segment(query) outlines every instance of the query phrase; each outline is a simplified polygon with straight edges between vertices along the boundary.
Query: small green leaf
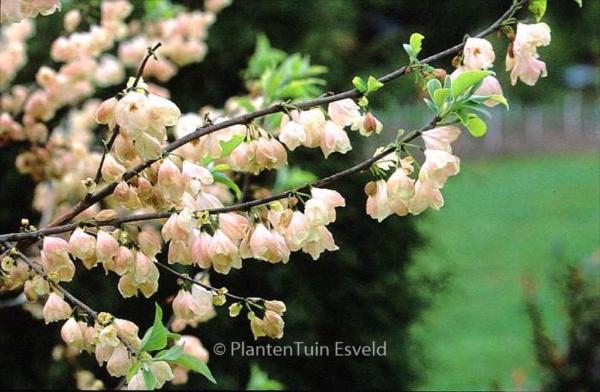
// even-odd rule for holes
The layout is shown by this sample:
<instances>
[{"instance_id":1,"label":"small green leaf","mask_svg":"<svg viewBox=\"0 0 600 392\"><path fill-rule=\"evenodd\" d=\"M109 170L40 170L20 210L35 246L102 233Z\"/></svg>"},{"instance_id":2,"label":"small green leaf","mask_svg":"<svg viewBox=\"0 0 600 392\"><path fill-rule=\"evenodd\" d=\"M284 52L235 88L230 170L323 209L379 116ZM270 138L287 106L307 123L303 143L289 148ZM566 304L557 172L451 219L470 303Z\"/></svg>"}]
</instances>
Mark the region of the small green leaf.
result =
<instances>
[{"instance_id":1,"label":"small green leaf","mask_svg":"<svg viewBox=\"0 0 600 392\"><path fill-rule=\"evenodd\" d=\"M141 369L142 363L141 361L137 360L136 359L128 369L127 371L126 378L127 382L129 382L134 375Z\"/></svg>"},{"instance_id":2,"label":"small green leaf","mask_svg":"<svg viewBox=\"0 0 600 392\"><path fill-rule=\"evenodd\" d=\"M436 91L441 88L442 88L442 86L441 82L437 79L434 78L434 79L429 80L427 83L427 87L429 95L433 98L435 91Z\"/></svg>"},{"instance_id":3,"label":"small green leaf","mask_svg":"<svg viewBox=\"0 0 600 392\"><path fill-rule=\"evenodd\" d=\"M410 38L410 46L414 56L416 58L420 52L422 48L422 41L424 38L423 34L417 33L413 33Z\"/></svg>"},{"instance_id":4,"label":"small green leaf","mask_svg":"<svg viewBox=\"0 0 600 392\"><path fill-rule=\"evenodd\" d=\"M485 135L487 131L487 125L484 121L474 114L469 114L469 121L466 125L469 131L473 136L477 137L481 137Z\"/></svg>"},{"instance_id":5,"label":"small green leaf","mask_svg":"<svg viewBox=\"0 0 600 392\"><path fill-rule=\"evenodd\" d=\"M540 22L544 15L546 11L547 4L547 0L531 0L529 3L528 10L534 14L537 22Z\"/></svg>"},{"instance_id":6,"label":"small green leaf","mask_svg":"<svg viewBox=\"0 0 600 392\"><path fill-rule=\"evenodd\" d=\"M409 44L403 44L403 47L405 51L408 55L412 63L416 58L416 57L412 48Z\"/></svg>"},{"instance_id":7,"label":"small green leaf","mask_svg":"<svg viewBox=\"0 0 600 392\"><path fill-rule=\"evenodd\" d=\"M220 145L222 150L219 158L223 158L229 156L233 150L241 144L245 140L245 135L238 134L234 134L230 140L226 141L220 141ZM204 166L208 165L210 162L214 161L215 158L209 156L202 159L201 164Z\"/></svg>"},{"instance_id":8,"label":"small green leaf","mask_svg":"<svg viewBox=\"0 0 600 392\"><path fill-rule=\"evenodd\" d=\"M437 90L436 90L434 94L433 99L434 102L438 107L442 105L451 92L450 89L442 88Z\"/></svg>"},{"instance_id":9,"label":"small green leaf","mask_svg":"<svg viewBox=\"0 0 600 392\"><path fill-rule=\"evenodd\" d=\"M444 80L444 84L443 87L446 88L450 89L452 84L451 76L447 75Z\"/></svg>"},{"instance_id":10,"label":"small green leaf","mask_svg":"<svg viewBox=\"0 0 600 392\"><path fill-rule=\"evenodd\" d=\"M438 112L438 108L433 101L430 100L426 98L424 98L424 101L429 109L435 114L439 113Z\"/></svg>"},{"instance_id":11,"label":"small green leaf","mask_svg":"<svg viewBox=\"0 0 600 392\"><path fill-rule=\"evenodd\" d=\"M240 199L242 198L242 193L238 185L225 174L221 172L216 171L212 173L215 181L221 183L225 185L235 192L237 198Z\"/></svg>"},{"instance_id":12,"label":"small green leaf","mask_svg":"<svg viewBox=\"0 0 600 392\"><path fill-rule=\"evenodd\" d=\"M471 87L475 85L481 81L487 76L494 73L492 71L478 70L467 70L458 75L452 82L451 91L453 97L457 97Z\"/></svg>"},{"instance_id":13,"label":"small green leaf","mask_svg":"<svg viewBox=\"0 0 600 392\"><path fill-rule=\"evenodd\" d=\"M355 76L352 81L353 84L357 90L361 93L365 93L367 90L367 83L361 78L357 76Z\"/></svg>"},{"instance_id":14,"label":"small green leaf","mask_svg":"<svg viewBox=\"0 0 600 392\"><path fill-rule=\"evenodd\" d=\"M158 304L155 304L156 309L155 314L155 319L152 327L147 330L140 344L138 352L160 350L164 348L167 344L167 335L168 331L162 323L162 310Z\"/></svg>"},{"instance_id":15,"label":"small green leaf","mask_svg":"<svg viewBox=\"0 0 600 392\"><path fill-rule=\"evenodd\" d=\"M581 9L582 5L582 0L574 0L580 7Z\"/></svg>"},{"instance_id":16,"label":"small green leaf","mask_svg":"<svg viewBox=\"0 0 600 392\"><path fill-rule=\"evenodd\" d=\"M153 359L153 361L171 361L175 360L180 357L183 352L183 346L179 345L175 345L170 348L170 349L159 352Z\"/></svg>"},{"instance_id":17,"label":"small green leaf","mask_svg":"<svg viewBox=\"0 0 600 392\"><path fill-rule=\"evenodd\" d=\"M215 384L217 383L213 376L211 372L204 362L200 361L199 359L191 355L187 354L183 354L175 360L171 361L166 361L168 362L175 363L183 366L191 370L201 374L205 376L208 380Z\"/></svg>"},{"instance_id":18,"label":"small green leaf","mask_svg":"<svg viewBox=\"0 0 600 392\"><path fill-rule=\"evenodd\" d=\"M156 378L152 372L146 369L143 369L142 372L145 383L148 390L154 390L156 386Z\"/></svg>"},{"instance_id":19,"label":"small green leaf","mask_svg":"<svg viewBox=\"0 0 600 392\"><path fill-rule=\"evenodd\" d=\"M369 76L367 83L367 89L365 93L370 93L376 91L381 88L384 84L372 76Z\"/></svg>"}]
</instances>

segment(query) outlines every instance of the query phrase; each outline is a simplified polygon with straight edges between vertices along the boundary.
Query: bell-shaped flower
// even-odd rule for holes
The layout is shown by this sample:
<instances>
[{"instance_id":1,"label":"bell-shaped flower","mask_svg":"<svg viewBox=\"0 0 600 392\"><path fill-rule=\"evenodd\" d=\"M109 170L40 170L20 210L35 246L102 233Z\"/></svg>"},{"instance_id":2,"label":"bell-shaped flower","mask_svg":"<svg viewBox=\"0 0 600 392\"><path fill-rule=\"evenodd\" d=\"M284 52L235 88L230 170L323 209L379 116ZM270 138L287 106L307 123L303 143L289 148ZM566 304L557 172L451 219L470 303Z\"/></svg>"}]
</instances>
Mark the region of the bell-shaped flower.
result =
<instances>
[{"instance_id":1,"label":"bell-shaped flower","mask_svg":"<svg viewBox=\"0 0 600 392\"><path fill-rule=\"evenodd\" d=\"M547 24L543 23L530 24L518 23L515 38L507 54L506 61L506 69L511 72L510 76L512 86L520 79L523 83L533 86L539 78L547 76L546 64L540 60L537 51L537 46L545 46L549 44L551 40L551 35L550 28Z\"/></svg>"},{"instance_id":2,"label":"bell-shaped flower","mask_svg":"<svg viewBox=\"0 0 600 392\"><path fill-rule=\"evenodd\" d=\"M457 157L443 150L430 150L428 149L424 151L426 159L421 168L419 174L419 180L437 189L443 188L446 182L448 177L458 174L460 170L460 159Z\"/></svg>"}]
</instances>

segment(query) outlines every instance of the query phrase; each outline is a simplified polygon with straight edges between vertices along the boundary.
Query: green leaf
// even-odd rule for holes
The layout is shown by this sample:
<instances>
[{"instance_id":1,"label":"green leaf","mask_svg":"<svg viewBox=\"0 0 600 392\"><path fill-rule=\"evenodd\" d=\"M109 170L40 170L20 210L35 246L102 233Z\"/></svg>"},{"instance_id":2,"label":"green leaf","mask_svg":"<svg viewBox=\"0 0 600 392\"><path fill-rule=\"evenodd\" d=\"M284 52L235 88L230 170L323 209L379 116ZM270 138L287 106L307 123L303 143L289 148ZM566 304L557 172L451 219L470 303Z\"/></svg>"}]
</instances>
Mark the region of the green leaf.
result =
<instances>
[{"instance_id":1,"label":"green leaf","mask_svg":"<svg viewBox=\"0 0 600 392\"><path fill-rule=\"evenodd\" d=\"M225 174L221 172L216 171L212 173L212 174L215 181L221 183L225 185L235 192L237 198L240 199L242 198L242 193L238 185Z\"/></svg>"},{"instance_id":2,"label":"green leaf","mask_svg":"<svg viewBox=\"0 0 600 392\"><path fill-rule=\"evenodd\" d=\"M531 0L529 3L528 10L534 14L537 22L540 22L544 15L546 11L547 4L547 0Z\"/></svg>"},{"instance_id":3,"label":"green leaf","mask_svg":"<svg viewBox=\"0 0 600 392\"><path fill-rule=\"evenodd\" d=\"M574 0L580 7L581 9L582 5L582 0Z\"/></svg>"},{"instance_id":4,"label":"green leaf","mask_svg":"<svg viewBox=\"0 0 600 392\"><path fill-rule=\"evenodd\" d=\"M434 79L429 80L427 83L427 87L429 95L433 98L435 91L436 91L441 88L442 88L442 86L441 82L437 79L434 78Z\"/></svg>"},{"instance_id":5,"label":"green leaf","mask_svg":"<svg viewBox=\"0 0 600 392\"><path fill-rule=\"evenodd\" d=\"M278 381L269 378L267 373L261 369L257 364L253 363L251 366L250 377L247 385L245 390L259 390L263 391L270 390L284 390L284 385Z\"/></svg>"},{"instance_id":6,"label":"green leaf","mask_svg":"<svg viewBox=\"0 0 600 392\"><path fill-rule=\"evenodd\" d=\"M485 135L487 131L487 124L481 119L476 115L470 113L468 124L466 124L469 131L473 136L477 137L481 137Z\"/></svg>"},{"instance_id":7,"label":"green leaf","mask_svg":"<svg viewBox=\"0 0 600 392\"><path fill-rule=\"evenodd\" d=\"M367 88L366 93L370 93L379 90L384 84L372 76L369 76L367 83Z\"/></svg>"},{"instance_id":8,"label":"green leaf","mask_svg":"<svg viewBox=\"0 0 600 392\"><path fill-rule=\"evenodd\" d=\"M234 134L230 140L226 141L219 141L222 151L218 158L223 158L229 156L233 150L241 144L245 140L245 135L238 134ZM202 166L207 166L211 162L216 159L212 157L208 156L203 158L201 162Z\"/></svg>"},{"instance_id":9,"label":"green leaf","mask_svg":"<svg viewBox=\"0 0 600 392\"><path fill-rule=\"evenodd\" d=\"M145 334L140 344L138 352L160 350L164 348L167 344L167 335L168 331L162 323L162 310L158 304L155 304L156 311L153 326L148 329Z\"/></svg>"},{"instance_id":10,"label":"green leaf","mask_svg":"<svg viewBox=\"0 0 600 392\"><path fill-rule=\"evenodd\" d=\"M450 89L452 85L452 81L450 76L448 75L447 75L444 80L444 83L443 87L446 88Z\"/></svg>"},{"instance_id":11,"label":"green leaf","mask_svg":"<svg viewBox=\"0 0 600 392\"><path fill-rule=\"evenodd\" d=\"M405 51L408 55L411 61L411 62L416 59L416 57L412 48L409 44L403 44L403 47Z\"/></svg>"},{"instance_id":12,"label":"green leaf","mask_svg":"<svg viewBox=\"0 0 600 392\"><path fill-rule=\"evenodd\" d=\"M433 96L433 100L434 102L438 107L442 105L447 97L450 95L451 91L450 89L442 88L437 90L436 90Z\"/></svg>"},{"instance_id":13,"label":"green leaf","mask_svg":"<svg viewBox=\"0 0 600 392\"><path fill-rule=\"evenodd\" d=\"M183 346L179 345L175 345L170 348L171 349L161 351L156 355L154 356L153 361L171 361L175 360L180 357L183 352Z\"/></svg>"},{"instance_id":14,"label":"green leaf","mask_svg":"<svg viewBox=\"0 0 600 392\"><path fill-rule=\"evenodd\" d=\"M137 360L135 360L132 364L127 371L126 378L127 382L129 382L134 375L141 369L142 363L141 361Z\"/></svg>"},{"instance_id":15,"label":"green leaf","mask_svg":"<svg viewBox=\"0 0 600 392\"><path fill-rule=\"evenodd\" d=\"M361 93L365 93L367 90L367 83L361 78L357 76L356 76L352 79L352 83L357 90Z\"/></svg>"},{"instance_id":16,"label":"green leaf","mask_svg":"<svg viewBox=\"0 0 600 392\"><path fill-rule=\"evenodd\" d=\"M423 34L417 33L413 33L410 38L409 43L410 41L410 47L413 53L413 57L417 57L420 52L422 48L422 41L424 38Z\"/></svg>"},{"instance_id":17,"label":"green leaf","mask_svg":"<svg viewBox=\"0 0 600 392\"><path fill-rule=\"evenodd\" d=\"M451 91L453 97L457 97L471 87L475 85L481 81L487 76L494 73L492 71L478 70L469 70L463 72L456 77L452 82Z\"/></svg>"},{"instance_id":18,"label":"green leaf","mask_svg":"<svg viewBox=\"0 0 600 392\"><path fill-rule=\"evenodd\" d=\"M438 112L438 108L433 101L430 100L426 98L424 98L424 101L429 109L435 114L439 113Z\"/></svg>"},{"instance_id":19,"label":"green leaf","mask_svg":"<svg viewBox=\"0 0 600 392\"><path fill-rule=\"evenodd\" d=\"M168 362L175 363L183 366L195 372L199 373L203 375L210 381L215 384L217 383L213 376L211 372L204 362L201 361L197 358L191 355L187 354L183 354L175 360L167 361Z\"/></svg>"},{"instance_id":20,"label":"green leaf","mask_svg":"<svg viewBox=\"0 0 600 392\"><path fill-rule=\"evenodd\" d=\"M156 378L152 372L146 369L143 369L142 372L145 383L148 390L154 390L156 386Z\"/></svg>"},{"instance_id":21,"label":"green leaf","mask_svg":"<svg viewBox=\"0 0 600 392\"><path fill-rule=\"evenodd\" d=\"M277 175L274 187L274 191L282 191L288 189L293 189L313 182L317 180L318 176L311 172L307 171L295 166L295 167L284 166L279 170L277 171Z\"/></svg>"}]
</instances>

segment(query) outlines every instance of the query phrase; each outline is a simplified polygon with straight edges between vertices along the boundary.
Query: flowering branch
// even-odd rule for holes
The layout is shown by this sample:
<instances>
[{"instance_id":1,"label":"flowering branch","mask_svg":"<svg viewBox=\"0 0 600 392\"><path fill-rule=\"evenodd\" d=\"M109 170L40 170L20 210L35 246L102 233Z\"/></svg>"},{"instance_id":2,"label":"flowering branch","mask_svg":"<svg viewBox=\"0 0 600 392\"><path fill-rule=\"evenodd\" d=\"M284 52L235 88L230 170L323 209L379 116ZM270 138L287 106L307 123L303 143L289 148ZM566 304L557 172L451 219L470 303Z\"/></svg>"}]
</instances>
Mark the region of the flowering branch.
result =
<instances>
[{"instance_id":1,"label":"flowering branch","mask_svg":"<svg viewBox=\"0 0 600 392\"><path fill-rule=\"evenodd\" d=\"M55 234L74 229L78 225L70 224L65 224L94 204L113 193L118 184L114 182L107 185L95 193L90 195L62 215L51 222L42 230L29 233L17 233L0 235L0 241L17 241L30 240L39 235ZM276 104L269 107L249 113L215 124L208 124L199 128L195 131L174 141L164 148L164 153L169 153L199 138L220 130L236 125L250 124L255 119L287 110L286 104ZM345 99L359 98L362 94L356 88L345 92L298 103L293 104L299 111ZM512 5L496 22L475 36L483 37L496 31L502 26L503 22L510 18L519 9L529 2L527 0L522 0ZM279 195L275 195L260 202L258 200L242 204L238 206L226 207L215 211L221 212L242 210L274 200L280 199L289 195L291 191L286 191ZM464 47L464 42L422 60L422 64L430 63L457 53ZM123 181L128 181L153 164L159 159L151 159L138 165L123 175ZM383 84L405 75L408 67L404 66L395 71L378 79ZM140 73L149 58L160 45L159 43L152 48L148 48L148 53L140 69ZM318 183L313 185L322 187L323 183ZM162 216L163 212L152 216Z\"/></svg>"}]
</instances>

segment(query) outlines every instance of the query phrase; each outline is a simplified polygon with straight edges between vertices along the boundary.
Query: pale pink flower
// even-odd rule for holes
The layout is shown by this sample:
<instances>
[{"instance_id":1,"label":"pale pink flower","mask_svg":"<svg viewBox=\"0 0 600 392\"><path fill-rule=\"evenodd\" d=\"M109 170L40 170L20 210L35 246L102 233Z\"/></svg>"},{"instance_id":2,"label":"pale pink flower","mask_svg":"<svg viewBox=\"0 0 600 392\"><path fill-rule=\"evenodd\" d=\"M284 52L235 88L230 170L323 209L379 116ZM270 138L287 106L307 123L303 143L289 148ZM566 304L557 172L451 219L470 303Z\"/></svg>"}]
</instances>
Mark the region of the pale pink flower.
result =
<instances>
[{"instance_id":1,"label":"pale pink flower","mask_svg":"<svg viewBox=\"0 0 600 392\"><path fill-rule=\"evenodd\" d=\"M285 229L284 233L284 237L288 246L291 251L296 251L300 249L309 236L311 227L310 223L306 217L302 212L298 211L294 211L291 219L288 225Z\"/></svg>"},{"instance_id":2,"label":"pale pink flower","mask_svg":"<svg viewBox=\"0 0 600 392\"><path fill-rule=\"evenodd\" d=\"M115 318L112 323L119 337L124 340L130 343L134 348L138 347L141 340L138 335L139 331L139 327L134 323L128 320L121 319Z\"/></svg>"},{"instance_id":3,"label":"pale pink flower","mask_svg":"<svg viewBox=\"0 0 600 392\"><path fill-rule=\"evenodd\" d=\"M435 210L439 210L444 204L443 196L439 190L427 184L417 180L415 184L415 194L411 201L409 208L410 213L417 215L429 208L433 208Z\"/></svg>"},{"instance_id":4,"label":"pale pink flower","mask_svg":"<svg viewBox=\"0 0 600 392\"><path fill-rule=\"evenodd\" d=\"M262 223L256 224L256 226L250 238L249 245L254 258L274 263L282 262L287 263L290 255L290 251L283 236L279 233L269 230Z\"/></svg>"},{"instance_id":5,"label":"pale pink flower","mask_svg":"<svg viewBox=\"0 0 600 392\"><path fill-rule=\"evenodd\" d=\"M79 25L81 21L82 17L80 11L76 9L73 9L68 11L65 15L63 19L63 25L66 32L69 33L73 32Z\"/></svg>"},{"instance_id":6,"label":"pale pink flower","mask_svg":"<svg viewBox=\"0 0 600 392\"><path fill-rule=\"evenodd\" d=\"M307 219L311 225L316 226L321 225L325 225L331 223L331 218L330 209L326 203L322 200L318 198L310 198L305 204L304 213ZM335 209L332 217L335 219Z\"/></svg>"},{"instance_id":7,"label":"pale pink flower","mask_svg":"<svg viewBox=\"0 0 600 392\"><path fill-rule=\"evenodd\" d=\"M265 333L265 336L272 338L280 339L283 335L284 326L285 324L281 316L275 312L271 310L266 310L263 319L263 329Z\"/></svg>"},{"instance_id":8,"label":"pale pink flower","mask_svg":"<svg viewBox=\"0 0 600 392\"><path fill-rule=\"evenodd\" d=\"M469 70L484 70L492 67L495 60L495 56L492 44L484 38L467 38L463 51L464 56L463 61L464 67Z\"/></svg>"},{"instance_id":9,"label":"pale pink flower","mask_svg":"<svg viewBox=\"0 0 600 392\"><path fill-rule=\"evenodd\" d=\"M360 134L367 137L372 135L373 133L380 134L383 128L383 124L370 112L367 112L361 119L358 124L358 129Z\"/></svg>"},{"instance_id":10,"label":"pale pink flower","mask_svg":"<svg viewBox=\"0 0 600 392\"><path fill-rule=\"evenodd\" d=\"M506 62L506 69L511 71L511 84L514 86L519 78L524 83L533 86L539 78L547 76L546 64L542 61L538 60L539 56L537 50L537 46L545 46L549 44L551 39L551 35L550 28L547 24L543 23L529 24L518 23L515 40L512 44L512 49L507 53Z\"/></svg>"},{"instance_id":11,"label":"pale pink flower","mask_svg":"<svg viewBox=\"0 0 600 392\"><path fill-rule=\"evenodd\" d=\"M480 95L484 96L495 95L503 96L503 91L499 81L498 82L497 78L491 75L489 75L484 78L481 86L475 91L474 95ZM493 100L484 101L484 105L489 107L493 107L499 104L500 102Z\"/></svg>"},{"instance_id":12,"label":"pale pink flower","mask_svg":"<svg viewBox=\"0 0 600 392\"><path fill-rule=\"evenodd\" d=\"M191 265L194 261L189 243L185 241L174 240L169 243L168 252L168 263L171 264L177 263L183 265Z\"/></svg>"},{"instance_id":13,"label":"pale pink flower","mask_svg":"<svg viewBox=\"0 0 600 392\"><path fill-rule=\"evenodd\" d=\"M286 145L289 150L291 151L295 150L298 146L303 145L307 140L307 133L304 127L300 124L293 120L290 120L287 116L283 116L282 121L280 127L279 140Z\"/></svg>"},{"instance_id":14,"label":"pale pink flower","mask_svg":"<svg viewBox=\"0 0 600 392\"><path fill-rule=\"evenodd\" d=\"M105 231L99 230L97 234L96 243L96 255L98 262L102 263L106 261L109 261L118 254L119 250L119 244L117 240L112 235Z\"/></svg>"},{"instance_id":15,"label":"pale pink flower","mask_svg":"<svg viewBox=\"0 0 600 392\"><path fill-rule=\"evenodd\" d=\"M226 275L232 267L238 269L242 267L241 259L236 245L231 238L226 235L221 229L217 229L214 233L209 252L212 256L212 264L215 271Z\"/></svg>"},{"instance_id":16,"label":"pale pink flower","mask_svg":"<svg viewBox=\"0 0 600 392\"><path fill-rule=\"evenodd\" d=\"M83 348L83 335L80 327L78 322L73 317L69 317L69 318L63 325L61 329L61 337L66 344L79 350L80 352Z\"/></svg>"},{"instance_id":17,"label":"pale pink flower","mask_svg":"<svg viewBox=\"0 0 600 392\"><path fill-rule=\"evenodd\" d=\"M121 180L122 176L126 171L125 167L116 161L114 157L110 154L106 154L105 159L103 165L101 169L102 178L107 182L111 183L112 182L117 182Z\"/></svg>"},{"instance_id":18,"label":"pale pink flower","mask_svg":"<svg viewBox=\"0 0 600 392\"><path fill-rule=\"evenodd\" d=\"M318 226L313 226L309 235L309 236L303 244L302 249L303 252L310 254L313 259L316 260L319 258L321 253L326 250L330 251L334 251L339 249L335 244L333 237L330 231L325 227L325 226L322 225Z\"/></svg>"},{"instance_id":19,"label":"pale pink flower","mask_svg":"<svg viewBox=\"0 0 600 392\"><path fill-rule=\"evenodd\" d=\"M381 179L374 182L368 182L365 187L365 192L368 196L366 204L366 211L369 216L381 222L392 213L388 198L387 184L385 180Z\"/></svg>"},{"instance_id":20,"label":"pale pink flower","mask_svg":"<svg viewBox=\"0 0 600 392\"><path fill-rule=\"evenodd\" d=\"M210 268L212 264L211 256L208 250L212 248L213 237L209 234L203 231L199 235L195 236L192 244L191 255L194 262L201 267L206 269Z\"/></svg>"},{"instance_id":21,"label":"pale pink flower","mask_svg":"<svg viewBox=\"0 0 600 392\"><path fill-rule=\"evenodd\" d=\"M235 213L222 213L218 215L219 227L227 236L233 240L238 240L242 239L245 235L248 229L249 224L248 220L245 216Z\"/></svg>"},{"instance_id":22,"label":"pale pink flower","mask_svg":"<svg viewBox=\"0 0 600 392\"><path fill-rule=\"evenodd\" d=\"M321 135L320 146L325 158L327 158L332 152L338 152L343 154L352 149L348 135L344 130L330 120L326 121Z\"/></svg>"},{"instance_id":23,"label":"pale pink flower","mask_svg":"<svg viewBox=\"0 0 600 392\"><path fill-rule=\"evenodd\" d=\"M426 159L421 168L419 174L419 180L437 189L441 189L445 184L448 177L458 174L460 170L460 159L457 157L443 150L432 150L428 149L424 151Z\"/></svg>"},{"instance_id":24,"label":"pale pink flower","mask_svg":"<svg viewBox=\"0 0 600 392\"><path fill-rule=\"evenodd\" d=\"M116 347L115 347L110 357L107 362L106 368L110 375L114 377L124 376L133 362L133 358L124 344L120 344Z\"/></svg>"},{"instance_id":25,"label":"pale pink flower","mask_svg":"<svg viewBox=\"0 0 600 392\"><path fill-rule=\"evenodd\" d=\"M72 255L80 259L85 261L86 266L91 263L95 264L96 260L96 238L91 235L86 233L84 229L80 228L74 229L74 231L69 240L69 250Z\"/></svg>"},{"instance_id":26,"label":"pale pink flower","mask_svg":"<svg viewBox=\"0 0 600 392\"><path fill-rule=\"evenodd\" d=\"M356 104L353 100L348 98L330 103L328 106L328 115L332 122L341 127L352 126L361 122L362 116L360 112L360 106Z\"/></svg>"},{"instance_id":27,"label":"pale pink flower","mask_svg":"<svg viewBox=\"0 0 600 392\"><path fill-rule=\"evenodd\" d=\"M322 134L323 134L326 122L326 117L322 110L318 108L300 112L294 120L295 121L303 126L306 131L306 141L302 144L307 147L312 148L320 146Z\"/></svg>"},{"instance_id":28,"label":"pale pink flower","mask_svg":"<svg viewBox=\"0 0 600 392\"><path fill-rule=\"evenodd\" d=\"M421 136L425 144L426 149L439 150L448 152L452 152L451 146L450 144L457 140L461 132L460 128L455 126L449 125L439 127L423 132Z\"/></svg>"},{"instance_id":29,"label":"pale pink flower","mask_svg":"<svg viewBox=\"0 0 600 392\"><path fill-rule=\"evenodd\" d=\"M388 178L387 183L387 196L390 202L398 200L403 202L408 203L413 196L415 191L414 186L415 180L409 177L403 169L399 168Z\"/></svg>"},{"instance_id":30,"label":"pale pink flower","mask_svg":"<svg viewBox=\"0 0 600 392\"><path fill-rule=\"evenodd\" d=\"M44 320L46 324L57 321L67 319L71 316L72 310L71 306L65 301L57 294L52 292L47 299L42 311Z\"/></svg>"}]
</instances>

